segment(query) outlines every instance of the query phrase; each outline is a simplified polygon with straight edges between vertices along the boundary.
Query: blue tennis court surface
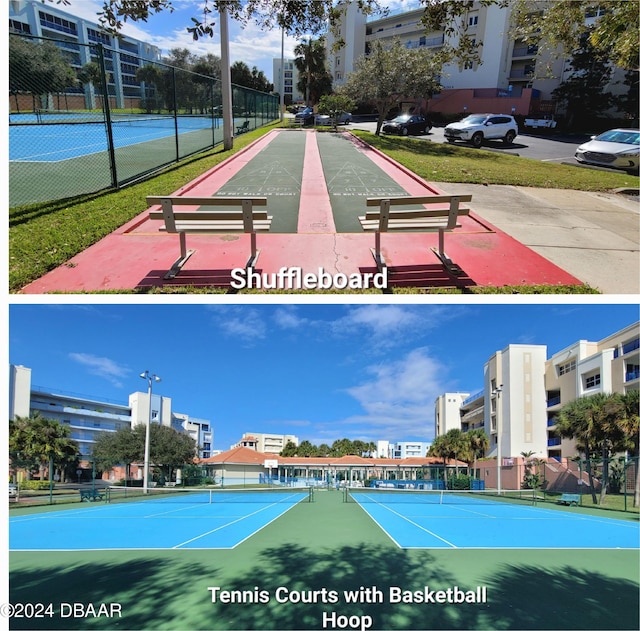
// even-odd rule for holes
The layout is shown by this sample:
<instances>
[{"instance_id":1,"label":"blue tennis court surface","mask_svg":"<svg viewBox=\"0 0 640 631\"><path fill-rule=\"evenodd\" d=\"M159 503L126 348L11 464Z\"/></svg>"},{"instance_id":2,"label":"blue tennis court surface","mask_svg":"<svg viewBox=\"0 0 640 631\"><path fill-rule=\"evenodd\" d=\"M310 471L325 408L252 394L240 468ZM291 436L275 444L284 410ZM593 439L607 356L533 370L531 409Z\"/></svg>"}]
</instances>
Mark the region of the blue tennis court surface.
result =
<instances>
[{"instance_id":1,"label":"blue tennis court surface","mask_svg":"<svg viewBox=\"0 0 640 631\"><path fill-rule=\"evenodd\" d=\"M211 500L206 491L201 497L146 499L124 503L91 504L72 509L10 517L9 526L9 550L78 550L133 549L140 550L163 549L224 549L233 548L283 514L299 502L309 500L308 492L282 490L257 496L244 494L239 496L228 494L222 499Z\"/></svg>"},{"instance_id":2,"label":"blue tennis court surface","mask_svg":"<svg viewBox=\"0 0 640 631\"><path fill-rule=\"evenodd\" d=\"M37 125L11 125L9 129L9 161L25 161L50 162L66 160L108 150L106 126L100 123L76 123ZM113 121L113 147L119 148L171 137L176 133L175 120L169 117L153 120ZM220 126L220 120L209 117L177 117L177 134L198 133L212 134L214 129Z\"/></svg>"},{"instance_id":3,"label":"blue tennis court surface","mask_svg":"<svg viewBox=\"0 0 640 631\"><path fill-rule=\"evenodd\" d=\"M422 502L411 493L405 499L396 494L389 497L363 491L353 495L349 501L356 501L394 542L401 548L484 549L536 549L640 549L640 528L637 522L588 515L570 510L555 510L530 504L510 504L502 500L494 501L469 497L438 503Z\"/></svg>"}]
</instances>

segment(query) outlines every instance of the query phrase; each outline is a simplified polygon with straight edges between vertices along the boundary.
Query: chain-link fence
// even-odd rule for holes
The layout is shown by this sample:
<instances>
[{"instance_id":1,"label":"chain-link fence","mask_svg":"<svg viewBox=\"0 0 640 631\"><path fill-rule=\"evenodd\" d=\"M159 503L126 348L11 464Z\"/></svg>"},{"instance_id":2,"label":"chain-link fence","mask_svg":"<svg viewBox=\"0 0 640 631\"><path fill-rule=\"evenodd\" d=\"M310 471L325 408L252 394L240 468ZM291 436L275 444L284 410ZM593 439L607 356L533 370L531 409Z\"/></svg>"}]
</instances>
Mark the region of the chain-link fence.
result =
<instances>
[{"instance_id":1,"label":"chain-link fence","mask_svg":"<svg viewBox=\"0 0 640 631\"><path fill-rule=\"evenodd\" d=\"M28 37L11 34L9 56L9 113L10 206L55 200L122 186L196 153L223 142L221 82L215 78L111 49L98 42L88 45L70 41ZM234 85L232 91L234 134L238 134L255 129L277 119L279 115L277 96Z\"/></svg>"}]
</instances>

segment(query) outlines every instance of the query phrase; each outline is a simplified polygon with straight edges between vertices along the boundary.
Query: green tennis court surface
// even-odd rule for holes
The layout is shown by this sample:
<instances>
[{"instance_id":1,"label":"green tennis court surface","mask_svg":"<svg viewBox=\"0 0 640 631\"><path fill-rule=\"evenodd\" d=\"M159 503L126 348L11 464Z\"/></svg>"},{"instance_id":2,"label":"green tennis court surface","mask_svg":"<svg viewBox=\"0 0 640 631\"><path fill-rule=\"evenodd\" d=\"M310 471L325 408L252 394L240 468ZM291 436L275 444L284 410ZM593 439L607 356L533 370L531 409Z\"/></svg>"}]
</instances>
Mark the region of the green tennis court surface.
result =
<instances>
[{"instance_id":1,"label":"green tennis court surface","mask_svg":"<svg viewBox=\"0 0 640 631\"><path fill-rule=\"evenodd\" d=\"M610 550L400 549L356 503L345 503L342 492L317 490L312 503L301 502L232 550L108 550L10 553L10 595L12 603L51 603L53 616L12 618L11 629L103 629L230 630L351 628L348 621L363 623L369 615L372 629L637 629L639 604L638 550ZM79 603L88 611L87 604L118 603L122 617L61 617L63 603ZM486 602L429 602L436 592L454 596L454 586L466 593L486 587ZM129 529L127 519L101 522L97 529ZM588 510L557 508L558 514L588 515ZM72 523L75 533L86 526L80 518Z\"/></svg>"}]
</instances>

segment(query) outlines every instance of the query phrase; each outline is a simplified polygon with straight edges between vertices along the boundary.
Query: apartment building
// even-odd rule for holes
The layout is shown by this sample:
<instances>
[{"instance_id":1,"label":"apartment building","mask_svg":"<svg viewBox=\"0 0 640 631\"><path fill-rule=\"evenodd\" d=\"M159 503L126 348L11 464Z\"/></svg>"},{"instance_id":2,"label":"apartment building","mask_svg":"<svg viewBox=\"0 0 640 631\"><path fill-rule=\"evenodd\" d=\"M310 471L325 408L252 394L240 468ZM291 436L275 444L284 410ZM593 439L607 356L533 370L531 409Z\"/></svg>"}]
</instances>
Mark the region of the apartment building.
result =
<instances>
[{"instance_id":1,"label":"apartment building","mask_svg":"<svg viewBox=\"0 0 640 631\"><path fill-rule=\"evenodd\" d=\"M141 424L145 425L150 417L152 422L161 424L189 434L197 442L199 458L207 458L211 456L211 447L213 443L213 431L210 421L195 418L183 413L173 413L171 398L152 393L150 404L148 392L134 392L129 395L128 404L59 391L32 385L30 368L22 366L10 365L9 399L9 419L29 416L36 411L46 418L54 420L68 427L71 433L70 437L78 443L81 459L90 460L94 443L101 433L112 432Z\"/></svg>"},{"instance_id":2,"label":"apartment building","mask_svg":"<svg viewBox=\"0 0 640 631\"><path fill-rule=\"evenodd\" d=\"M545 377L547 414L546 419L548 434L548 455L557 457L571 455L575 450L574 441L559 436L555 430L556 424L555 419L564 405L577 398L598 393L623 393L640 388L640 332L636 323L598 342L581 340L556 353L546 362Z\"/></svg>"},{"instance_id":3,"label":"apartment building","mask_svg":"<svg viewBox=\"0 0 640 631\"><path fill-rule=\"evenodd\" d=\"M440 396L436 399L434 412L435 426L435 436L443 435L452 429L461 429L460 414L460 409L462 404L469 396L469 392L456 392L454 393L446 393Z\"/></svg>"},{"instance_id":4,"label":"apartment building","mask_svg":"<svg viewBox=\"0 0 640 631\"><path fill-rule=\"evenodd\" d=\"M297 87L299 79L299 74L293 59L289 59L273 58L273 78L274 90L279 93L282 88L284 95L284 104L289 105L297 103L304 103L305 97L300 92Z\"/></svg>"},{"instance_id":5,"label":"apartment building","mask_svg":"<svg viewBox=\"0 0 640 631\"><path fill-rule=\"evenodd\" d=\"M99 61L94 46L101 43L105 48L105 63L109 80L108 90L117 108L130 106L144 97L142 86L136 75L139 68L147 61L161 61L161 51L158 47L137 39L124 35L117 37L104 33L98 23L77 17L62 9L62 5L36 0L9 0L9 32L19 34L58 40L57 45L65 52L65 56L70 59L72 67L78 72L86 63ZM71 95L75 92L86 100L86 107L92 109L96 107L96 96L92 84L67 89L67 94ZM67 8L70 12L73 8L73 3Z\"/></svg>"},{"instance_id":6,"label":"apartment building","mask_svg":"<svg viewBox=\"0 0 640 631\"><path fill-rule=\"evenodd\" d=\"M464 393L444 393L435 402L435 436L442 435L454 427L466 431L478 428L484 429L490 441L488 456L497 456L499 437L501 458L513 458L532 451L536 456L560 459L574 456L577 452L574 441L559 436L556 431L556 418L563 406L579 397L599 393L624 393L640 389L640 323L636 322L600 341L579 340L547 358L547 347L543 345L511 345L492 355L484 365L484 389L465 398Z\"/></svg>"},{"instance_id":7,"label":"apartment building","mask_svg":"<svg viewBox=\"0 0 640 631\"><path fill-rule=\"evenodd\" d=\"M243 433L241 440L234 447L240 446L248 448L258 452L272 454L279 454L290 441L295 445L299 445L299 437L292 435L270 434L254 432Z\"/></svg>"},{"instance_id":8,"label":"apartment building","mask_svg":"<svg viewBox=\"0 0 640 631\"><path fill-rule=\"evenodd\" d=\"M444 90L429 101L428 111L450 113L491 111L526 115L531 114L544 115L556 113L551 91L559 86L567 72L567 58L552 55L522 41L513 39L509 34L512 10L509 6L486 6L476 0L457 26L479 44L480 62L455 63L444 65L440 80ZM342 39L353 43L346 52L331 53L331 47L336 39L330 32L327 37L327 48L335 87L341 85L354 67L359 54L366 54L374 41L389 43L396 38L409 48L424 48L436 51L446 43L455 47L459 39L459 28L452 33L442 31L426 32L421 20L424 12L422 8L371 20L357 19L353 14L359 13L357 3L351 1L346 9L345 26L340 32ZM585 23L593 22L599 16L595 14L585 18ZM611 90L616 91L617 77L611 80ZM364 30L364 45L360 44ZM420 101L417 107L426 107Z\"/></svg>"}]
</instances>

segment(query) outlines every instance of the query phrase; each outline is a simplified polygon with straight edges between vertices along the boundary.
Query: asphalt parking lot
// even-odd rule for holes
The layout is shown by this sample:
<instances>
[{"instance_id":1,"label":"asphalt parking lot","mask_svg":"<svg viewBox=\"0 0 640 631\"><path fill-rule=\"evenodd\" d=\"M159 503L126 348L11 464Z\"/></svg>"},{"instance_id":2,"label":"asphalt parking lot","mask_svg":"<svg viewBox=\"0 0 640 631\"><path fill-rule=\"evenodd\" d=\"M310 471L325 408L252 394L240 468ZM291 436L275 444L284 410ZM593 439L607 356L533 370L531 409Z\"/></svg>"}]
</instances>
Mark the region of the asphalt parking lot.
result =
<instances>
[{"instance_id":1,"label":"asphalt parking lot","mask_svg":"<svg viewBox=\"0 0 640 631\"><path fill-rule=\"evenodd\" d=\"M437 187L448 194L473 194L473 209L490 222L528 247L602 293L613 294L640 294L640 248L640 206L637 195L574 191L559 189L539 189L527 187L443 183L433 182ZM486 143L479 151L491 150L551 162L572 164L579 168L592 168L579 165L574 158L575 148L589 137L548 137L519 134L512 146L505 146L499 141ZM434 127L428 135L414 137L433 142L446 143L442 128ZM353 122L347 128L375 131L376 122ZM472 149L470 144L459 144Z\"/></svg>"},{"instance_id":2,"label":"asphalt parking lot","mask_svg":"<svg viewBox=\"0 0 640 631\"><path fill-rule=\"evenodd\" d=\"M581 144L587 141L590 137L586 135L573 135L569 136L559 134L533 135L522 129L512 145L505 145L500 141L487 141L480 150L493 150L508 154L544 161L555 162L566 162L578 165L574 158L576 148ZM423 136L413 136L413 138L421 139L439 143L446 143L443 127L433 127L429 133ZM376 122L353 122L346 128L359 129L375 132ZM472 149L472 145L465 143L455 143L461 146Z\"/></svg>"}]
</instances>

